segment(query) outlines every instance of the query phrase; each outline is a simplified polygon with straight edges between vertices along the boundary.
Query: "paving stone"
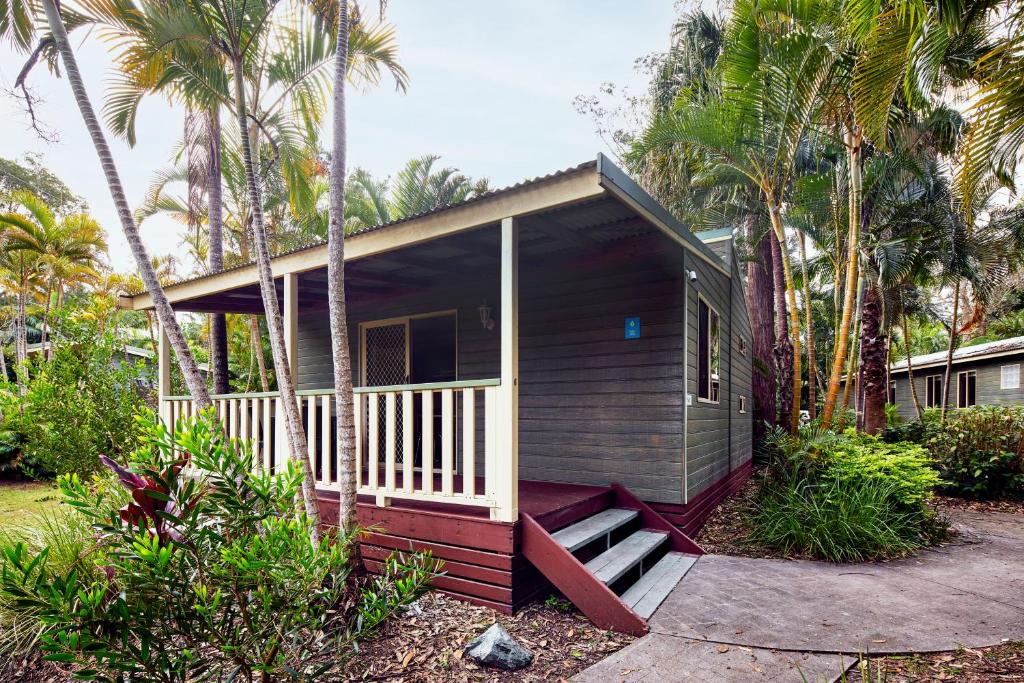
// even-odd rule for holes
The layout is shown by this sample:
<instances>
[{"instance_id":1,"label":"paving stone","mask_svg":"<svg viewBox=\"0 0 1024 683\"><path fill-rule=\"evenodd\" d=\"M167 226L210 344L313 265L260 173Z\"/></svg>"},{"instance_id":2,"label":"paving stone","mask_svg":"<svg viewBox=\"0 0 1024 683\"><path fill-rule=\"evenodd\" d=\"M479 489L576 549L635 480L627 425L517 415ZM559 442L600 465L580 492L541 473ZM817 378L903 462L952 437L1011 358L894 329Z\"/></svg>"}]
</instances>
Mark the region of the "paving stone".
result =
<instances>
[{"instance_id":1,"label":"paving stone","mask_svg":"<svg viewBox=\"0 0 1024 683\"><path fill-rule=\"evenodd\" d=\"M853 662L852 658L833 654L826 655L775 651L741 646L729 646L657 633L648 635L577 675L573 680L585 683L665 683L688 682L743 683L749 681L776 681L790 683L805 681L809 683L831 683L839 678L844 669Z\"/></svg>"}]
</instances>

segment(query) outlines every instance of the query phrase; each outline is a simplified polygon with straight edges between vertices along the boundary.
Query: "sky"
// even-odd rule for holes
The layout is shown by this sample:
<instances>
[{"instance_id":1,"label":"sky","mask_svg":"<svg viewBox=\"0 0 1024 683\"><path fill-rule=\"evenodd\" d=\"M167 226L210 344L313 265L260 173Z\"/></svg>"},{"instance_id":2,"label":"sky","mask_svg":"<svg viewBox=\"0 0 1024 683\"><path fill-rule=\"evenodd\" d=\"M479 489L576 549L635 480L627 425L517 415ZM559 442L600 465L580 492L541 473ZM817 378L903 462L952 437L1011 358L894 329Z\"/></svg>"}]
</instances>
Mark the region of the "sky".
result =
<instances>
[{"instance_id":1,"label":"sky","mask_svg":"<svg viewBox=\"0 0 1024 683\"><path fill-rule=\"evenodd\" d=\"M351 91L348 101L349 167L360 166L379 176L391 175L412 157L430 153L472 177L485 177L497 188L575 165L606 150L590 119L577 113L572 102L577 95L594 95L606 81L640 94L647 78L634 68L636 58L668 48L669 32L675 14L672 0L643 0L625 3L611 0L518 0L514 2L477 2L450 0L389 0L386 17L397 29L400 60L411 76L407 94L397 93L389 81L370 91ZM30 128L22 104L10 97L0 99L0 157L17 158L29 152L42 154L42 162L88 202L92 213L108 231L111 266L120 271L135 270L101 170L67 83L38 66L30 78L30 87L42 101L36 113L46 127L60 132L57 143L41 141ZM168 164L182 127L183 111L154 96L142 104L137 146L109 139L132 207L139 205L156 170ZM107 51L93 34L71 36L92 101L98 109L113 68ZM142 225L143 240L151 255L171 253L185 257L178 223L157 216ZM10 90L24 58L0 45L0 89ZM324 132L323 146L330 145L329 131Z\"/></svg>"}]
</instances>

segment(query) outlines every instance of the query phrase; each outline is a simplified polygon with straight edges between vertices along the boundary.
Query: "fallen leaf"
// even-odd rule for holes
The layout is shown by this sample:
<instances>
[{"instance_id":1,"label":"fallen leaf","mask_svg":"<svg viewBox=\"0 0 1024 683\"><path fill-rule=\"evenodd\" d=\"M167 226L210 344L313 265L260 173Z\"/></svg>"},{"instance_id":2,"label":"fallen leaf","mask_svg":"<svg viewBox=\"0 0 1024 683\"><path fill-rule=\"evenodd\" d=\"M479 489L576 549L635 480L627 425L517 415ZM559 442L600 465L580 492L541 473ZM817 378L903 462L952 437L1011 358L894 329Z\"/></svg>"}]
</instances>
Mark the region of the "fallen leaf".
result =
<instances>
[{"instance_id":1,"label":"fallen leaf","mask_svg":"<svg viewBox=\"0 0 1024 683\"><path fill-rule=\"evenodd\" d=\"M406 668L413 658L416 653L415 647L407 653L404 657L402 661L402 668Z\"/></svg>"},{"instance_id":2,"label":"fallen leaf","mask_svg":"<svg viewBox=\"0 0 1024 683\"><path fill-rule=\"evenodd\" d=\"M721 653L725 653L729 651L729 647L725 645L719 645L718 648L718 652Z\"/></svg>"},{"instance_id":3,"label":"fallen leaf","mask_svg":"<svg viewBox=\"0 0 1024 683\"><path fill-rule=\"evenodd\" d=\"M453 653L453 657L457 660L461 660L463 656L463 652L461 649L457 650Z\"/></svg>"}]
</instances>

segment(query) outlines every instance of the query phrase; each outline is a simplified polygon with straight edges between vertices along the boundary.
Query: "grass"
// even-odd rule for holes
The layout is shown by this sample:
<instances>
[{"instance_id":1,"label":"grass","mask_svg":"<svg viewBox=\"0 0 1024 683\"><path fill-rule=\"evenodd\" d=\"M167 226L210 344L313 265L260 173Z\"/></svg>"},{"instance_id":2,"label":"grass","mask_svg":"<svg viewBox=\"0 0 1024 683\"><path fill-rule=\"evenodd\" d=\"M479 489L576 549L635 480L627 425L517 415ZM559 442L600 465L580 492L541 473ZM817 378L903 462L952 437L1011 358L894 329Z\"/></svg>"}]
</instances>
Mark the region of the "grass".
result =
<instances>
[{"instance_id":1,"label":"grass","mask_svg":"<svg viewBox=\"0 0 1024 683\"><path fill-rule=\"evenodd\" d=\"M60 493L54 484L45 482L10 482L0 481L0 529L11 529L38 526L39 516L58 511L60 500Z\"/></svg>"}]
</instances>

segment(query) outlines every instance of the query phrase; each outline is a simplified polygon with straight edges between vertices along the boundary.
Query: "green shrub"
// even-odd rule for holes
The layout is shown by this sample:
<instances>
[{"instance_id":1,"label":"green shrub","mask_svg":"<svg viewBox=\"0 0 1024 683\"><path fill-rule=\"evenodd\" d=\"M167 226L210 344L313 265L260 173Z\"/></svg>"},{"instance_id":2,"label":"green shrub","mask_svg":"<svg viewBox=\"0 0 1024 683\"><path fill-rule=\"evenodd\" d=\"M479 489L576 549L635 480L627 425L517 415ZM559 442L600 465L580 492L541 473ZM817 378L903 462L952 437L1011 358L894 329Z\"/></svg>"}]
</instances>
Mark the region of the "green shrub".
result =
<instances>
[{"instance_id":1,"label":"green shrub","mask_svg":"<svg viewBox=\"0 0 1024 683\"><path fill-rule=\"evenodd\" d=\"M926 443L939 468L945 490L951 493L973 498L1024 497L1024 406L977 406L956 411L948 419L946 425L935 433Z\"/></svg>"},{"instance_id":2,"label":"green shrub","mask_svg":"<svg viewBox=\"0 0 1024 683\"><path fill-rule=\"evenodd\" d=\"M137 382L141 368L130 364L118 364L121 348L111 333L102 334L92 321L60 321L55 331L54 354L49 362L36 356L28 370L27 393L22 397L16 386L9 383L0 384L0 413L3 417L0 432L12 435L6 442L17 444L20 468L33 476L58 475L72 472L85 476L100 470L100 455L122 458L137 446L139 437L135 416L147 406Z\"/></svg>"},{"instance_id":3,"label":"green shrub","mask_svg":"<svg viewBox=\"0 0 1024 683\"><path fill-rule=\"evenodd\" d=\"M883 440L893 443L902 442L907 442L924 445L938 432L941 411L935 408L924 410L920 420L916 419L904 420L897 422L889 422L882 436Z\"/></svg>"},{"instance_id":4,"label":"green shrub","mask_svg":"<svg viewBox=\"0 0 1024 683\"><path fill-rule=\"evenodd\" d=\"M32 552L22 542L4 547L0 592L15 609L34 615L43 626L40 642L49 659L74 665L78 679L158 681L227 680L311 680L333 675L357 640L424 591L437 566L428 554L392 555L382 576L360 581L351 575L353 535L311 543L311 522L296 510L302 474L292 462L278 474L255 471L251 449L236 440L227 440L212 410L180 425L172 436L151 415L140 420L144 439L126 467L105 459L131 494L128 504L120 508L101 492L85 486L75 474L60 479L66 500L91 526L96 540L89 557L98 574L52 566L47 550Z\"/></svg>"},{"instance_id":5,"label":"green shrub","mask_svg":"<svg viewBox=\"0 0 1024 683\"><path fill-rule=\"evenodd\" d=\"M934 520L933 515L923 506L910 507L899 503L900 491L894 482L879 478L854 479L848 482L826 478L818 482L805 478L794 478L786 482L765 485L752 516L752 529L749 540L791 554L801 554L836 562L850 562L897 557L911 553L929 542Z\"/></svg>"},{"instance_id":6,"label":"green shrub","mask_svg":"<svg viewBox=\"0 0 1024 683\"><path fill-rule=\"evenodd\" d=\"M919 505L932 496L933 491L941 482L925 447L910 443L888 443L870 435L858 434L848 430L825 455L822 478L848 484L866 480L890 482L893 486L894 500L899 504L909 506Z\"/></svg>"}]
</instances>

